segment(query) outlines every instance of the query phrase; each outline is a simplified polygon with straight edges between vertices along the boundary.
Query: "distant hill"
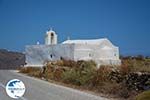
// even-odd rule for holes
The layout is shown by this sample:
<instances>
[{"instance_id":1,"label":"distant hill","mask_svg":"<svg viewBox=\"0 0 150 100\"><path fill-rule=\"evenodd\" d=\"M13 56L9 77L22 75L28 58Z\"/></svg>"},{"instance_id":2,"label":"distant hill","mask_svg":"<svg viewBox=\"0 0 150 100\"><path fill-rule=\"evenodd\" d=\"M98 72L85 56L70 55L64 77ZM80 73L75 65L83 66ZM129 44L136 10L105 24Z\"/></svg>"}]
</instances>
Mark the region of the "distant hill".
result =
<instances>
[{"instance_id":1,"label":"distant hill","mask_svg":"<svg viewBox=\"0 0 150 100\"><path fill-rule=\"evenodd\" d=\"M22 53L17 52L9 51L5 49L0 49L0 69L15 69L19 67L20 67L20 66L25 64L25 55Z\"/></svg>"}]
</instances>

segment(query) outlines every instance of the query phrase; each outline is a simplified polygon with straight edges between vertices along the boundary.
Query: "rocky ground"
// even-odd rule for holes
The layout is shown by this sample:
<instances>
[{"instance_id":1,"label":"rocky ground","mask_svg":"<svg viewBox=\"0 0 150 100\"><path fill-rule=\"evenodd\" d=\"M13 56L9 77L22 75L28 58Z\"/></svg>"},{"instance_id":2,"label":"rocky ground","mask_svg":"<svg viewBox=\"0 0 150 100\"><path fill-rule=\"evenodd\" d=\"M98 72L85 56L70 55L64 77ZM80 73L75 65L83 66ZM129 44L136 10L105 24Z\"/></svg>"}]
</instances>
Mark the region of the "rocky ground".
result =
<instances>
[{"instance_id":1,"label":"rocky ground","mask_svg":"<svg viewBox=\"0 0 150 100\"><path fill-rule=\"evenodd\" d=\"M22 53L16 52L8 51L4 49L0 49L0 69L16 69L22 65L26 64L25 63L25 55Z\"/></svg>"}]
</instances>

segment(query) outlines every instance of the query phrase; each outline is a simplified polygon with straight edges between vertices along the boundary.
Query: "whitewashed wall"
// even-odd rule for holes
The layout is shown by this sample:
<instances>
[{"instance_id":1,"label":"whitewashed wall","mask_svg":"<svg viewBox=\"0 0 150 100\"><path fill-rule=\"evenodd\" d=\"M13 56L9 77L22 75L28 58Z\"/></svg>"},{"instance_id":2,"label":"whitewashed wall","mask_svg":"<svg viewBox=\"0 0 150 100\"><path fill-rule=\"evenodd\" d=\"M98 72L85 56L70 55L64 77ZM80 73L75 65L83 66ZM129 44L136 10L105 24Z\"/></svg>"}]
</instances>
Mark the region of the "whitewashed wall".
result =
<instances>
[{"instance_id":1,"label":"whitewashed wall","mask_svg":"<svg viewBox=\"0 0 150 100\"><path fill-rule=\"evenodd\" d=\"M93 60L99 65L120 65L121 63L120 59L119 58L119 48L113 45L108 41L104 41L101 45L97 45L81 44L77 44L75 45L74 58L75 61L80 60Z\"/></svg>"},{"instance_id":2,"label":"whitewashed wall","mask_svg":"<svg viewBox=\"0 0 150 100\"><path fill-rule=\"evenodd\" d=\"M70 59L73 60L74 45L67 45L63 44L65 45L32 45L26 46L25 53L26 51L26 61L27 65L25 66L43 66L46 61L53 61L60 60L61 57L66 59Z\"/></svg>"},{"instance_id":3,"label":"whitewashed wall","mask_svg":"<svg viewBox=\"0 0 150 100\"><path fill-rule=\"evenodd\" d=\"M87 43L83 44L66 44L48 45L32 45L26 46L26 51L25 49L26 55L26 60L27 66L43 66L46 61L53 61L60 60L60 58L61 58L78 61L79 60L93 60L99 65L120 65L121 63L120 59L119 58L119 48L113 45L110 41L106 39L100 44L85 44Z\"/></svg>"}]
</instances>

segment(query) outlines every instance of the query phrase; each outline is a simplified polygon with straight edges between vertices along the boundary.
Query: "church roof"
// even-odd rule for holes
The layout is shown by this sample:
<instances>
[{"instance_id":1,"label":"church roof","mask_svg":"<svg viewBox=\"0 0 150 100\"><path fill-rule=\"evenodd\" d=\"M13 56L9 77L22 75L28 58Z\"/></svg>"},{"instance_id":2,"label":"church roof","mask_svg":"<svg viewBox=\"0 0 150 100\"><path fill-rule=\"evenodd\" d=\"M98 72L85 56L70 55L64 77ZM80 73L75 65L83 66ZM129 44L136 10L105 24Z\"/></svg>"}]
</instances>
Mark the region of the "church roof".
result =
<instances>
[{"instance_id":1,"label":"church roof","mask_svg":"<svg viewBox=\"0 0 150 100\"><path fill-rule=\"evenodd\" d=\"M95 39L83 40L67 40L63 42L61 43L63 44L93 44L91 45L95 44L93 45L98 45L107 40L107 38L103 38L99 39Z\"/></svg>"}]
</instances>

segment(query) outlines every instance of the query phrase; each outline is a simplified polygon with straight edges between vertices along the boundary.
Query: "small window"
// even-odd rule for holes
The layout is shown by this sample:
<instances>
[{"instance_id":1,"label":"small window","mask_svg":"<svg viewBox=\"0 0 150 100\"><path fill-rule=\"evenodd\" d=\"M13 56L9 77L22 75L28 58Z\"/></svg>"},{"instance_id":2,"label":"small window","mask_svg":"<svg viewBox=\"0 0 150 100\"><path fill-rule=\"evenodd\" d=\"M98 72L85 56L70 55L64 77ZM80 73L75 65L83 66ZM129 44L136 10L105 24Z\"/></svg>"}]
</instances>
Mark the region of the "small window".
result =
<instances>
[{"instance_id":1,"label":"small window","mask_svg":"<svg viewBox=\"0 0 150 100\"><path fill-rule=\"evenodd\" d=\"M52 58L53 56L51 53L50 57Z\"/></svg>"},{"instance_id":2,"label":"small window","mask_svg":"<svg viewBox=\"0 0 150 100\"><path fill-rule=\"evenodd\" d=\"M63 57L60 57L60 60L63 60Z\"/></svg>"},{"instance_id":3,"label":"small window","mask_svg":"<svg viewBox=\"0 0 150 100\"><path fill-rule=\"evenodd\" d=\"M89 57L91 57L91 54L89 54Z\"/></svg>"}]
</instances>

